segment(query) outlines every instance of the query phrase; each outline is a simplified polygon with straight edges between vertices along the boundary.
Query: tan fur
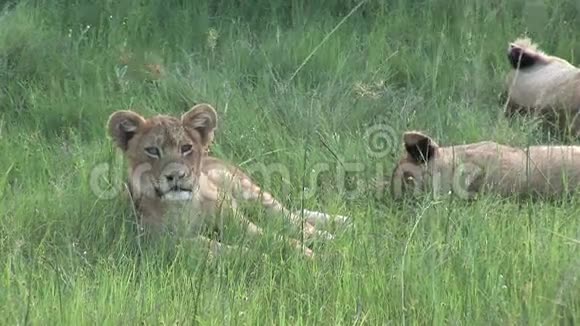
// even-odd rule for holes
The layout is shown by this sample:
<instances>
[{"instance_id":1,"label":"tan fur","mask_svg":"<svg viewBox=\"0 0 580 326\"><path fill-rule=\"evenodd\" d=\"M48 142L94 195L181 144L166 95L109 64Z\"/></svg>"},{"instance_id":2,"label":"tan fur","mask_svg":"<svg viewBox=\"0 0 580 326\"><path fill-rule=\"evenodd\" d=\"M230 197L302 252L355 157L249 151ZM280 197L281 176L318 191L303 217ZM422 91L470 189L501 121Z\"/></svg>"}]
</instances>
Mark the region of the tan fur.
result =
<instances>
[{"instance_id":1,"label":"tan fur","mask_svg":"<svg viewBox=\"0 0 580 326\"><path fill-rule=\"evenodd\" d=\"M534 43L529 37L521 37L511 42L511 45L520 47L534 52L539 55L545 56L548 60L550 56L548 56L539 48L538 44Z\"/></svg>"},{"instance_id":2,"label":"tan fur","mask_svg":"<svg viewBox=\"0 0 580 326\"><path fill-rule=\"evenodd\" d=\"M239 169L207 154L217 125L217 114L209 104L198 104L180 118L168 116L157 116L147 119L132 111L117 111L110 116L108 124L109 134L118 147L122 150L129 165L129 188L139 214L144 225L156 227L171 227L183 230L199 231L201 227L220 228L217 217L223 209L231 210L239 221L245 223L247 232L253 235L259 235L263 233L262 229L251 222L239 212L238 206L241 201L259 202L271 213L283 215L296 225L304 228L305 237L320 235L330 239L334 236L326 232L317 230L316 226L329 221L332 217L324 213L303 210L306 221L302 222L301 213L289 211L270 194L261 190L252 180ZM296 240L291 240L292 244L304 251L305 255L312 256L313 252ZM222 247L220 243L204 238L205 243L210 243L215 248ZM336 215L337 222L346 222L348 218Z\"/></svg>"},{"instance_id":3,"label":"tan fur","mask_svg":"<svg viewBox=\"0 0 580 326\"><path fill-rule=\"evenodd\" d=\"M488 141L468 144L441 147L429 137L419 132L411 131L404 133L403 140L406 151L394 169L392 176L392 194L395 199L401 198L407 193L412 192L416 194L433 191L434 195L453 193L465 199L472 199L481 192L488 192L503 196L534 196L551 197L574 191L580 184L580 146L531 146L527 148L517 148Z\"/></svg>"},{"instance_id":4,"label":"tan fur","mask_svg":"<svg viewBox=\"0 0 580 326\"><path fill-rule=\"evenodd\" d=\"M560 131L570 131L575 135L580 135L580 119L576 118L580 110L580 69L576 67L564 59L546 54L534 43L528 38L520 38L509 44L508 52L508 60L510 53L521 53L515 51L519 51L530 58L534 58L535 62L532 66L518 69L512 68L507 75L506 82L506 93L507 97L506 114L511 117L514 113L539 117L549 124L553 125Z\"/></svg>"}]
</instances>

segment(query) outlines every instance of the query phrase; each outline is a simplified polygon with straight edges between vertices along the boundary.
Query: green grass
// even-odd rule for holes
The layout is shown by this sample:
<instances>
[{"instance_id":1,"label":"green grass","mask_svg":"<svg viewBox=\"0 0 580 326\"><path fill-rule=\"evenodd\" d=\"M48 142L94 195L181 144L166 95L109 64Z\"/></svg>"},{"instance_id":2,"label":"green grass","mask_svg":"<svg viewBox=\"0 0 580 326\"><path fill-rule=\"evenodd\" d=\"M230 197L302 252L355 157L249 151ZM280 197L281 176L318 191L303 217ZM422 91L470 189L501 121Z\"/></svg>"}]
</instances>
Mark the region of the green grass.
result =
<instances>
[{"instance_id":1,"label":"green grass","mask_svg":"<svg viewBox=\"0 0 580 326\"><path fill-rule=\"evenodd\" d=\"M368 1L343 23L305 63L309 55L358 3L351 0L291 1L86 1L32 0L9 4L0 17L0 282L0 325L100 324L189 324L436 325L571 325L580 323L580 202L520 202L485 198L472 204L444 199L407 204L393 203L388 193L375 190L374 179L387 179L400 151L400 135L406 129L425 130L441 144L492 140L517 145L541 142L542 136L525 121L507 123L497 100L508 65L504 57L508 42L527 31L546 50L578 64L580 9L574 0L422 1ZM239 164L290 207L299 208L304 175L309 192L304 205L353 217L353 228L335 231L337 239L317 248L318 258L309 262L272 239L274 234L292 232L284 226L258 215L269 236L249 244L250 253L208 260L204 252L180 239L141 240L137 235L130 206L119 196L97 197L91 175L120 189L124 171L122 158L105 135L105 122L113 111L130 107L148 116L155 113L180 114L200 101L213 104L221 117L213 154ZM133 51L140 62L160 63L166 68L166 77L152 84L140 74L117 63L123 46ZM372 156L365 133L381 122L386 125L386 152ZM271 169L282 166L285 172L270 179L259 173L261 164ZM364 171L342 174L349 163L359 163ZM233 233L232 242L246 242Z\"/></svg>"}]
</instances>

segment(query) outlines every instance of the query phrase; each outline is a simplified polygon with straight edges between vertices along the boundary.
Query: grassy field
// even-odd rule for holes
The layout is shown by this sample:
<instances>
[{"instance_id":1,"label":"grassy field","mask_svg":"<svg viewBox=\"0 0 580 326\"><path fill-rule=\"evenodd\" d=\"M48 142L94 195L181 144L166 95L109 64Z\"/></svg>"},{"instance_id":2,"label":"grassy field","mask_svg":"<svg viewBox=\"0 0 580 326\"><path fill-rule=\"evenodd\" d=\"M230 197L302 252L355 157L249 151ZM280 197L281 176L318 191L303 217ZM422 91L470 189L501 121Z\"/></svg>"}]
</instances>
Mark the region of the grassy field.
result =
<instances>
[{"instance_id":1,"label":"grassy field","mask_svg":"<svg viewBox=\"0 0 580 326\"><path fill-rule=\"evenodd\" d=\"M578 64L580 8L574 0L369 1L358 7L354 0L181 1L173 0L126 1L35 0L6 3L0 22L0 325L234 324L385 325L571 325L580 323L580 206L578 201L524 202L486 198L471 204L443 198L396 204L376 182L390 177L389 173L401 151L401 132L412 128L428 132L441 144L493 140L519 146L547 141L528 121L507 122L497 99L508 64L504 55L509 41L526 32L545 49ZM317 259L309 262L272 239L275 234L297 232L255 213L270 235L250 245L252 252L213 259L187 242L175 238L146 243L138 236L131 207L120 197L125 163L105 134L105 121L114 110L132 108L147 116L155 113L180 114L201 101L213 104L221 117L213 154L242 166L288 206L312 208L352 216L352 228L334 230L337 239L316 247ZM157 80L142 70L143 64L159 64L165 72ZM128 65L122 64L129 52L133 53ZM232 241L245 242L233 233Z\"/></svg>"}]
</instances>

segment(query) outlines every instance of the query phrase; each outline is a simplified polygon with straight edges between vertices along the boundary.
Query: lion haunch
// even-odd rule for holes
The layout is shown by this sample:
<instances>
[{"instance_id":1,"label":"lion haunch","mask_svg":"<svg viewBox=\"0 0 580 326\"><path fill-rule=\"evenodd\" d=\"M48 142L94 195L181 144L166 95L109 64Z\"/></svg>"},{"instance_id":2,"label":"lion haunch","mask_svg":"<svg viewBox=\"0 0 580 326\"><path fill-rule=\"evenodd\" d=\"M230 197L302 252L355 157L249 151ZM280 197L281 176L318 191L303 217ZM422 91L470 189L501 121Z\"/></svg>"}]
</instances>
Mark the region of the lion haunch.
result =
<instances>
[{"instance_id":1,"label":"lion haunch","mask_svg":"<svg viewBox=\"0 0 580 326\"><path fill-rule=\"evenodd\" d=\"M208 156L208 150L213 140L217 124L217 113L209 104L198 104L179 118L161 115L147 119L132 111L116 111L110 117L108 123L108 132L114 142L122 151L128 163L129 169L128 186L142 225L163 228L179 221L192 228L206 225L214 228L219 226L216 217L224 207L230 210L245 227L246 231L255 236L263 233L262 229L251 222L239 212L238 204L243 201L252 201L260 203L271 213L284 216L296 225L304 229L305 237L320 236L331 239L332 235L316 228L333 218L328 214L305 210L301 212L290 212L270 194L261 190L252 180L239 169L216 158ZM296 240L291 240L292 244L304 251L305 255L312 256L312 251ZM218 249L226 246L212 240L199 236L205 242ZM337 222L346 222L348 218L336 215ZM306 218L303 222L299 213L303 213Z\"/></svg>"},{"instance_id":2,"label":"lion haunch","mask_svg":"<svg viewBox=\"0 0 580 326\"><path fill-rule=\"evenodd\" d=\"M510 117L516 114L539 117L559 131L569 131L576 136L580 136L580 122L577 117L580 109L580 69L563 59L558 57L549 55L540 50L529 38L520 38L509 44L507 58L511 68L506 79L506 89L502 95L507 99L506 115Z\"/></svg>"}]
</instances>

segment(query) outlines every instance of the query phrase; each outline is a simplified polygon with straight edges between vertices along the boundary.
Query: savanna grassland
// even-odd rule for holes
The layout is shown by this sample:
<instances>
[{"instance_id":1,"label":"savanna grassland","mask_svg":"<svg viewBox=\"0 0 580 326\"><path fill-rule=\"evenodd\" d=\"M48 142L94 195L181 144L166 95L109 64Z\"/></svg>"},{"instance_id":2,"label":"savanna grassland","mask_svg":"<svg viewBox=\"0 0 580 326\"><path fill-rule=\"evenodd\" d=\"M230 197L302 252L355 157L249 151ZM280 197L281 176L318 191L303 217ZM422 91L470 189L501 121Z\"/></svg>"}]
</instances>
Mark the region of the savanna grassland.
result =
<instances>
[{"instance_id":1,"label":"savanna grassland","mask_svg":"<svg viewBox=\"0 0 580 326\"><path fill-rule=\"evenodd\" d=\"M446 198L423 197L413 202L392 202L388 192L389 173L401 151L401 133L411 128L426 131L442 144L493 140L517 146L552 141L529 121L506 121L498 97L508 65L505 54L509 41L526 32L547 51L579 64L580 7L576 1L463 0L368 1L362 5L350 0L187 1L167 0L134 1L31 0L6 2L0 22L0 325L248 324L371 325L571 325L580 323L580 210L578 199L530 202L486 197L472 203ZM122 157L105 134L106 119L115 110L131 108L147 116L158 113L180 114L202 101L214 105L220 117L213 154L242 166L262 185L294 209L305 207L352 216L351 228L333 228L336 240L315 244L316 258L311 262L274 239L274 235L298 232L285 224L269 219L257 208L253 216L267 231L266 238L250 241L232 232L230 241L247 244L252 251L212 259L185 240L167 238L152 242L140 238L131 206L121 197L126 170Z\"/></svg>"}]
</instances>

